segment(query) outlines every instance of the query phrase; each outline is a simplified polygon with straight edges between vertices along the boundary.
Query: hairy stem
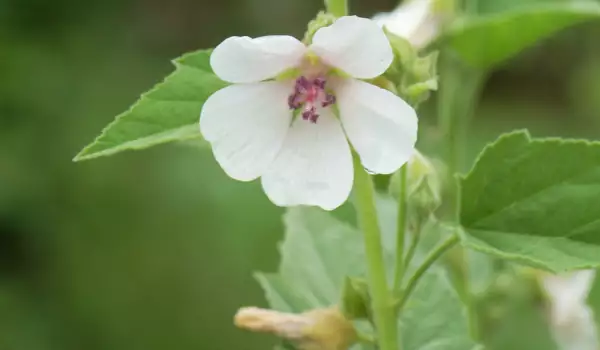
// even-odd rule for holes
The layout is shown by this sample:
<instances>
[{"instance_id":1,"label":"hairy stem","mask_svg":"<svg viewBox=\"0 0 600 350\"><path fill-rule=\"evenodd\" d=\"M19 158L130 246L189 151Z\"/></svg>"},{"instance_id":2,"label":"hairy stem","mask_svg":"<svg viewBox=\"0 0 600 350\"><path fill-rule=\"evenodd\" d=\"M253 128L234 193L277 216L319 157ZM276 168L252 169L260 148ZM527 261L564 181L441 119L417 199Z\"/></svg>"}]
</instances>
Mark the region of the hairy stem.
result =
<instances>
[{"instance_id":1,"label":"hairy stem","mask_svg":"<svg viewBox=\"0 0 600 350\"><path fill-rule=\"evenodd\" d=\"M393 301L388 286L384 262L382 241L375 205L373 184L370 176L363 168L357 156L354 156L354 164L355 172L354 185L355 204L358 217L358 221L364 237L369 287L372 300L372 307L377 334L377 341L381 350L399 350L399 345Z\"/></svg>"}]
</instances>

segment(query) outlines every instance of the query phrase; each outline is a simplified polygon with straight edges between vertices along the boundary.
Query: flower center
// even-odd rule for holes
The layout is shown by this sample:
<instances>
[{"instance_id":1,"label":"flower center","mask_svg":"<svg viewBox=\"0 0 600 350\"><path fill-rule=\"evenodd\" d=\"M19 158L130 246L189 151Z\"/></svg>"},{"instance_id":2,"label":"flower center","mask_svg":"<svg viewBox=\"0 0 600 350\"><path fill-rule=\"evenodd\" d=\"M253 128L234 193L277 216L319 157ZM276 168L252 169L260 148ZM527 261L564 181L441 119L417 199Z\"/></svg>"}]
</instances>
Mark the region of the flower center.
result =
<instances>
[{"instance_id":1,"label":"flower center","mask_svg":"<svg viewBox=\"0 0 600 350\"><path fill-rule=\"evenodd\" d=\"M301 75L296 81L293 93L288 98L288 104L290 108L294 110L302 108L302 118L313 123L316 123L319 117L317 110L319 103L321 107L328 107L336 102L335 96L325 91L326 80L322 77L318 77L311 80Z\"/></svg>"}]
</instances>

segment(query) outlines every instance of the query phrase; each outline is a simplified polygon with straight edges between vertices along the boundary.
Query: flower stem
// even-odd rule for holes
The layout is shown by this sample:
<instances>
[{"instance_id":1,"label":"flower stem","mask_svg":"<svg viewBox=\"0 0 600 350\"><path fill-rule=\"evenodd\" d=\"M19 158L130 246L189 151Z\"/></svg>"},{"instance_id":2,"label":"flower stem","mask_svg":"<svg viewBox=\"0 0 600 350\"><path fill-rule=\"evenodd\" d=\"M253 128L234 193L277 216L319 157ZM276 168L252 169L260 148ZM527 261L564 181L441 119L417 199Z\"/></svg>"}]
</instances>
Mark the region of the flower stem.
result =
<instances>
[{"instance_id":1,"label":"flower stem","mask_svg":"<svg viewBox=\"0 0 600 350\"><path fill-rule=\"evenodd\" d=\"M445 158L448 168L448 188L444 201L444 217L455 224L459 224L460 196L456 175L464 169L464 160L467 136L467 130L477 102L485 82L487 71L476 69L466 65L453 53L449 49L442 52L440 63L440 90L438 96L438 118L444 137ZM478 340L478 329L470 288L468 276L468 265L466 251L457 248L454 263L449 264L449 270L452 281L460 297L467 307L469 316L469 324L471 335Z\"/></svg>"},{"instance_id":2,"label":"flower stem","mask_svg":"<svg viewBox=\"0 0 600 350\"><path fill-rule=\"evenodd\" d=\"M384 262L381 235L375 205L373 184L370 176L364 169L357 156L355 154L354 159L354 186L355 203L360 227L363 233L364 238L370 295L372 299L372 307L377 334L379 349L384 350L399 350L395 313L392 298L388 286Z\"/></svg>"},{"instance_id":3,"label":"flower stem","mask_svg":"<svg viewBox=\"0 0 600 350\"><path fill-rule=\"evenodd\" d=\"M467 66L454 54L448 50L442 53L440 64L440 87L438 101L438 116L440 127L444 136L445 159L448 167L448 183L449 187L445 202L448 206L446 212L446 218L458 222L458 190L455 176L463 170L467 136L467 131L477 100L480 95L485 79L485 72Z\"/></svg>"},{"instance_id":4,"label":"flower stem","mask_svg":"<svg viewBox=\"0 0 600 350\"><path fill-rule=\"evenodd\" d=\"M409 280L400 300L398 307L400 311L408 299L418 283L420 279L424 274L433 264L439 258L448 250L456 244L459 240L458 236L454 234L447 239L437 247L433 250L428 255L423 262L414 273Z\"/></svg>"},{"instance_id":5,"label":"flower stem","mask_svg":"<svg viewBox=\"0 0 600 350\"><path fill-rule=\"evenodd\" d=\"M420 240L421 232L421 225L419 224L414 227L411 241L411 245L410 245L405 258L404 265L409 267L415 254Z\"/></svg>"},{"instance_id":6,"label":"flower stem","mask_svg":"<svg viewBox=\"0 0 600 350\"><path fill-rule=\"evenodd\" d=\"M337 17L339 17L346 16L348 13L348 9L347 0L325 0L325 4L327 11Z\"/></svg>"},{"instance_id":7,"label":"flower stem","mask_svg":"<svg viewBox=\"0 0 600 350\"><path fill-rule=\"evenodd\" d=\"M407 218L407 180L408 166L406 163L400 170L400 177L398 193L398 204L397 223L396 254L395 275L393 289L395 292L400 290L405 271L404 256L404 249L406 236Z\"/></svg>"}]
</instances>

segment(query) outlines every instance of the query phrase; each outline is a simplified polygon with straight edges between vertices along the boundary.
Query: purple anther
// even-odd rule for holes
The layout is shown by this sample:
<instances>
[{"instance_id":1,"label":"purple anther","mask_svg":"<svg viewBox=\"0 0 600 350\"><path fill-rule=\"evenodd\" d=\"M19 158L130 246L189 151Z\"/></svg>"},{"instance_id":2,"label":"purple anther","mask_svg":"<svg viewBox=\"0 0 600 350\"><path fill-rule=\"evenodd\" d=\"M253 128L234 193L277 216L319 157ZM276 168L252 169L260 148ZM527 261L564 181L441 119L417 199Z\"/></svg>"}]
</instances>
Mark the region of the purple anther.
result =
<instances>
[{"instance_id":1,"label":"purple anther","mask_svg":"<svg viewBox=\"0 0 600 350\"><path fill-rule=\"evenodd\" d=\"M321 102L322 107L327 107L333 104L335 104L336 100L336 97L333 95L328 93L328 94L325 95L325 99Z\"/></svg>"},{"instance_id":2,"label":"purple anther","mask_svg":"<svg viewBox=\"0 0 600 350\"><path fill-rule=\"evenodd\" d=\"M324 90L326 82L327 81L323 78L319 77L313 80L313 85L317 87L322 90Z\"/></svg>"},{"instance_id":3,"label":"purple anther","mask_svg":"<svg viewBox=\"0 0 600 350\"><path fill-rule=\"evenodd\" d=\"M312 123L317 123L319 116L317 112L317 108L324 108L336 103L336 97L333 95L325 91L326 79L322 77L319 77L310 79L303 76L301 76L296 79L293 93L288 96L288 105L290 109L296 110L302 107L301 119L309 121Z\"/></svg>"},{"instance_id":4,"label":"purple anther","mask_svg":"<svg viewBox=\"0 0 600 350\"><path fill-rule=\"evenodd\" d=\"M311 121L312 123L316 123L317 120L319 116L316 111L316 107L314 106L307 107L303 112L302 115L303 120Z\"/></svg>"},{"instance_id":5,"label":"purple anther","mask_svg":"<svg viewBox=\"0 0 600 350\"><path fill-rule=\"evenodd\" d=\"M288 105L290 109L296 109L300 108L303 102L303 99L300 93L296 92L295 93L290 95L288 98Z\"/></svg>"},{"instance_id":6,"label":"purple anther","mask_svg":"<svg viewBox=\"0 0 600 350\"><path fill-rule=\"evenodd\" d=\"M295 89L296 93L304 93L310 88L311 84L309 80L306 77L302 76L296 80Z\"/></svg>"}]
</instances>

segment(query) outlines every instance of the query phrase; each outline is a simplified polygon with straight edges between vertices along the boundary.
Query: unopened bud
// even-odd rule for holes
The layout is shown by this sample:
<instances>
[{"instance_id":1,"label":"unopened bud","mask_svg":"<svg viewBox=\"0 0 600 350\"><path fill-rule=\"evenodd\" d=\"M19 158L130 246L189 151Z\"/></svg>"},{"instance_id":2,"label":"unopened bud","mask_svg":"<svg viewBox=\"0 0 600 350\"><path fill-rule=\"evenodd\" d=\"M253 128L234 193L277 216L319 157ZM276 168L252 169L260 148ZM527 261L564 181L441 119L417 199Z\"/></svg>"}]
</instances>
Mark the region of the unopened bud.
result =
<instances>
[{"instance_id":1,"label":"unopened bud","mask_svg":"<svg viewBox=\"0 0 600 350\"><path fill-rule=\"evenodd\" d=\"M438 81L437 70L438 52L431 52L428 55L414 59L408 66L406 74L403 75L402 80L399 87L402 97L413 106L416 107L429 98L431 91L434 91L438 89Z\"/></svg>"},{"instance_id":2,"label":"unopened bud","mask_svg":"<svg viewBox=\"0 0 600 350\"><path fill-rule=\"evenodd\" d=\"M299 315L280 312L272 310L264 309L253 307L239 309L235 316L234 323L237 327L257 332L274 334L283 338L294 340L298 340L304 337L304 330L311 325L311 320Z\"/></svg>"},{"instance_id":3,"label":"unopened bud","mask_svg":"<svg viewBox=\"0 0 600 350\"><path fill-rule=\"evenodd\" d=\"M441 203L441 183L436 169L432 162L417 151L408 162L408 185L409 201L413 203L416 207L421 208L426 211L431 212L436 209Z\"/></svg>"},{"instance_id":4,"label":"unopened bud","mask_svg":"<svg viewBox=\"0 0 600 350\"><path fill-rule=\"evenodd\" d=\"M418 216L429 216L441 203L441 182L440 177L436 168L430 160L417 151L414 154L405 166L407 167L407 186L406 186L409 210L414 210ZM401 171L399 171L392 176L390 187L390 193L397 198L399 197Z\"/></svg>"},{"instance_id":5,"label":"unopened bud","mask_svg":"<svg viewBox=\"0 0 600 350\"><path fill-rule=\"evenodd\" d=\"M270 333L294 342L302 350L347 350L356 340L357 336L353 326L336 307L312 310L302 314L294 314L253 307L240 309L233 320L237 327L256 332Z\"/></svg>"}]
</instances>

